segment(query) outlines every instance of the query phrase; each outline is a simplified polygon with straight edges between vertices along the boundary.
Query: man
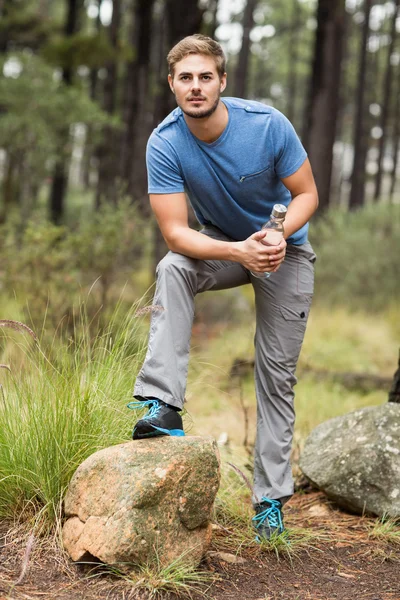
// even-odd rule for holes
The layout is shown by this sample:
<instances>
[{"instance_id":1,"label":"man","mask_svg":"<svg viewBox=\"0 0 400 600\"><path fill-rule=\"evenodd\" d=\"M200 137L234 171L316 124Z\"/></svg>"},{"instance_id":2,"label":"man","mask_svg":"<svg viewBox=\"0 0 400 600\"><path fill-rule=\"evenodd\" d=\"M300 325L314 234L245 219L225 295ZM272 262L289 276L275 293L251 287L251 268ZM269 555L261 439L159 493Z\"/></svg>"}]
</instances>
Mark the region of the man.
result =
<instances>
[{"instance_id":1,"label":"man","mask_svg":"<svg viewBox=\"0 0 400 600\"><path fill-rule=\"evenodd\" d=\"M184 435L180 412L184 400L195 295L203 291L221 289L252 283L256 298L255 379L258 408L254 479L255 526L259 537L269 539L272 534L283 532L282 505L293 493L290 457L294 422L293 390L296 380L294 373L304 334L313 291L313 263L316 257L307 239L308 221L317 208L318 196L307 156L292 126L279 111L257 102L220 97L226 86L225 59L221 46L213 40L200 34L184 38L168 53L169 84L179 106L154 131L149 139L147 157L150 203L170 251L157 267L157 281L154 304L163 308L153 312L146 358L135 384L133 408L149 407L149 413L136 423L133 433L134 440L159 435ZM261 243L266 234L260 230L276 202L287 206L284 239L276 246ZM189 228L185 191L203 228L201 232ZM270 278L254 277L254 273L271 272Z\"/></svg>"}]
</instances>

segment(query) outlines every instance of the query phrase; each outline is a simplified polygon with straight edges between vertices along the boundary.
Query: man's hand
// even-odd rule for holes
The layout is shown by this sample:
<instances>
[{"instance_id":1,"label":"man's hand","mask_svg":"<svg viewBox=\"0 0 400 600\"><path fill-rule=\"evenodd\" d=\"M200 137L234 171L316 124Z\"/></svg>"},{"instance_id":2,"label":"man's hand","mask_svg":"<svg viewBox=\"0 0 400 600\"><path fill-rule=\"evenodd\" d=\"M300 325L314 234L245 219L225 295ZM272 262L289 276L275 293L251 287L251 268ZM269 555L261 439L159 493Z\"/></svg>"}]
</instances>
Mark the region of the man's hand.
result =
<instances>
[{"instance_id":1,"label":"man's hand","mask_svg":"<svg viewBox=\"0 0 400 600\"><path fill-rule=\"evenodd\" d=\"M267 231L260 231L255 233L245 240L236 244L238 252L237 259L243 266L253 272L276 272L279 268L285 257L287 244L283 238L278 245L267 245L262 242L267 235Z\"/></svg>"}]
</instances>

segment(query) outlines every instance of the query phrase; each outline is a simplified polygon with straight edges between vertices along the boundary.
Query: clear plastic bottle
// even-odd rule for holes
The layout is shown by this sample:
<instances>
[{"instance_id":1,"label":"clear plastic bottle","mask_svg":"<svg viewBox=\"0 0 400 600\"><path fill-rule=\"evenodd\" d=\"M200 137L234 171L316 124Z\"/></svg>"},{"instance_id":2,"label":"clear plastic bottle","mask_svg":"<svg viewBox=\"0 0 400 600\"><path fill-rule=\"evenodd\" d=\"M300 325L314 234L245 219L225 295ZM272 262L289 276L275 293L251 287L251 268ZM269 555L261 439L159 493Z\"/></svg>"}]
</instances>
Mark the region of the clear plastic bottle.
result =
<instances>
[{"instance_id":1,"label":"clear plastic bottle","mask_svg":"<svg viewBox=\"0 0 400 600\"><path fill-rule=\"evenodd\" d=\"M263 226L261 231L267 230L267 236L260 242L266 245L278 245L282 239L284 231L283 224L286 216L287 210L286 206L279 204L274 204L270 217L270 218ZM251 272L253 276L262 279L266 279L270 277L271 273L269 272Z\"/></svg>"}]
</instances>

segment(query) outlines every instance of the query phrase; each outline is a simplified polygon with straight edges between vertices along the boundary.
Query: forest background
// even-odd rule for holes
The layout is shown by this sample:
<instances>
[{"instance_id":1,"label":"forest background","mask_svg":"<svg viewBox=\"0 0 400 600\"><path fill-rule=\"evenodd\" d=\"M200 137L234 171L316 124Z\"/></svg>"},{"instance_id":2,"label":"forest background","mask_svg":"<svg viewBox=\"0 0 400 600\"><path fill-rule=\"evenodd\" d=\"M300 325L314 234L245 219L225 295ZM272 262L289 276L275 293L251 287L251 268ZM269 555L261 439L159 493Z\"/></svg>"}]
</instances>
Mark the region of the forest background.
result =
<instances>
[{"instance_id":1,"label":"forest background","mask_svg":"<svg viewBox=\"0 0 400 600\"><path fill-rule=\"evenodd\" d=\"M301 449L305 436L319 421L358 407L385 402L397 363L400 332L399 296L400 216L399 161L400 137L400 2L364 0L86 0L0 0L0 294L2 309L0 348L0 516L16 515L28 502L52 518L60 513L60 501L73 470L83 459L98 448L128 439L134 416L125 409L145 350L155 265L166 250L149 208L146 186L145 145L152 130L175 106L167 82L166 52L181 38L198 31L220 40L228 56L228 87L225 94L263 101L284 112L293 123L309 153L320 195L320 209L310 225L310 239L317 253L315 301L299 366L296 448ZM251 452L255 422L255 399L250 369L254 323L252 289L242 288L198 297L188 391L188 420L194 419L193 431L212 433L245 463Z\"/></svg>"}]
</instances>

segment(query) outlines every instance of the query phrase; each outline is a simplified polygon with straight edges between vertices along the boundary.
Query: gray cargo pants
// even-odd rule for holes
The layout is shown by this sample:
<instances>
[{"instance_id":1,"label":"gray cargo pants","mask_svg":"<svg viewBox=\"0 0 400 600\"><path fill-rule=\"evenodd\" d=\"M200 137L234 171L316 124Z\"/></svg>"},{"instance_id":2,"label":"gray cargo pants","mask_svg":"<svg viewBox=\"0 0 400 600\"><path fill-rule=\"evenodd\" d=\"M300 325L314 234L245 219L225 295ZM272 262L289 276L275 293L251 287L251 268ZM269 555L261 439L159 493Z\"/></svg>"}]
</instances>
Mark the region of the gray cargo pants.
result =
<instances>
[{"instance_id":1,"label":"gray cargo pants","mask_svg":"<svg viewBox=\"0 0 400 600\"><path fill-rule=\"evenodd\" d=\"M295 370L305 331L313 292L314 269L313 264L316 257L309 242L300 246L288 245L285 259L277 272L268 279L259 279L253 276L239 263L228 261L192 259L177 253L169 252L160 262L157 268L157 284L153 303L165 310L155 310L152 314L147 354L134 388L134 396L139 398L154 397L179 408L183 406L186 384L195 295L200 292L230 288L250 283L254 286L256 306L255 361L255 380L257 403L257 431L254 464L254 503L263 496L274 499L289 498L293 492L293 483L290 460L295 415L293 387L296 383ZM218 229L208 227L202 231L211 238L232 241Z\"/></svg>"}]
</instances>

